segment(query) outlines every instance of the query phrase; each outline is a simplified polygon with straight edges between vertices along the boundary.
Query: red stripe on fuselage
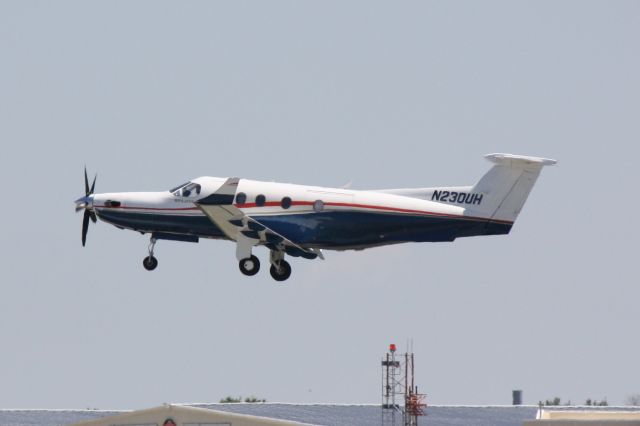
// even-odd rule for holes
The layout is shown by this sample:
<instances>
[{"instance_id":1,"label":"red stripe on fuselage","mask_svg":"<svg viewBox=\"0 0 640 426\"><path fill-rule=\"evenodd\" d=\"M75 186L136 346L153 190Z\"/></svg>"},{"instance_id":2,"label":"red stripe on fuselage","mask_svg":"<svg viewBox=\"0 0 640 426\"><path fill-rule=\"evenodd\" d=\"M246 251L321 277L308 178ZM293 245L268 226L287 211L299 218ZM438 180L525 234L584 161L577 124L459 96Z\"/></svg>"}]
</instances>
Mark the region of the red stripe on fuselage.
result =
<instances>
[{"instance_id":1,"label":"red stripe on fuselage","mask_svg":"<svg viewBox=\"0 0 640 426\"><path fill-rule=\"evenodd\" d=\"M489 218L476 217L432 212L420 210L408 209L384 206L370 205L350 203L326 202L325 201L324 206L350 207L364 209L369 209L393 212L418 214L422 215L442 217L468 220L487 221L506 224L513 224L512 221L493 220ZM276 207L280 205L280 202L265 202L263 206L259 206L255 203L234 204L238 208ZM292 201L291 206L312 206L315 202L303 201Z\"/></svg>"}]
</instances>

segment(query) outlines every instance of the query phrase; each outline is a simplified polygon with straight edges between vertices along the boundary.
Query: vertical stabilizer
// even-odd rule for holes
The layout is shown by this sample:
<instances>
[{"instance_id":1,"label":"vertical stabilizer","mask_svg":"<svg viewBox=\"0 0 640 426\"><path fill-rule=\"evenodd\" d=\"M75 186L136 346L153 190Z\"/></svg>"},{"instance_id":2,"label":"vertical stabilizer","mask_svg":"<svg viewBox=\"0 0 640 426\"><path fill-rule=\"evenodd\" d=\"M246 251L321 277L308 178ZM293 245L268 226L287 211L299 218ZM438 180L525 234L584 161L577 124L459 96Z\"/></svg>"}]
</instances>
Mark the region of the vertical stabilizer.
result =
<instances>
[{"instance_id":1,"label":"vertical stabilizer","mask_svg":"<svg viewBox=\"0 0 640 426\"><path fill-rule=\"evenodd\" d=\"M495 164L470 191L474 193L482 194L482 203L467 210L469 215L485 217L493 221L514 222L521 210L544 165L556 164L555 160L541 158L499 153L487 155L484 157Z\"/></svg>"}]
</instances>

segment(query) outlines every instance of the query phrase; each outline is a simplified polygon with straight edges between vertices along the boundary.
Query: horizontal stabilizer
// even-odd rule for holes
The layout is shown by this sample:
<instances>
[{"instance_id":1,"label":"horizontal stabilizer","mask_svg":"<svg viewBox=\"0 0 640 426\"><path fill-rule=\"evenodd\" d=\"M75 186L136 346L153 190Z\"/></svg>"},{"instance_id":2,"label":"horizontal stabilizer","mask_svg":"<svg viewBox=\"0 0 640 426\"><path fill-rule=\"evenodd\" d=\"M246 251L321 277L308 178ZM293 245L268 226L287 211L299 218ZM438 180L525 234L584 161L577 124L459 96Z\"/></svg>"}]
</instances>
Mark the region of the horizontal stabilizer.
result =
<instances>
[{"instance_id":1,"label":"horizontal stabilizer","mask_svg":"<svg viewBox=\"0 0 640 426\"><path fill-rule=\"evenodd\" d=\"M485 154L485 158L496 164L514 167L518 167L527 168L527 166L537 167L538 166L554 165L558 162L556 160L544 158L501 153Z\"/></svg>"}]
</instances>

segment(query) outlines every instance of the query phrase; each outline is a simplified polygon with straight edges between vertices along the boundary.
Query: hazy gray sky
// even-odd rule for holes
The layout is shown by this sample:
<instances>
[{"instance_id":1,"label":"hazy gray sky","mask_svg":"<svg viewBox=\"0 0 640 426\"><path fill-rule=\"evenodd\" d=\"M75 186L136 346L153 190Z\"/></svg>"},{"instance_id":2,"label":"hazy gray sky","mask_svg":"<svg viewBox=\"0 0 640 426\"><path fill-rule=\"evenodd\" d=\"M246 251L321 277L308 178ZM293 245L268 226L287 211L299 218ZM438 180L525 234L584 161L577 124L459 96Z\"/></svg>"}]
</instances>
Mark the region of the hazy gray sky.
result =
<instances>
[{"instance_id":1,"label":"hazy gray sky","mask_svg":"<svg viewBox=\"0 0 640 426\"><path fill-rule=\"evenodd\" d=\"M640 389L638 225L626 221L639 210L640 74L640 2L634 1L342 2L88 2L0 1L0 174L5 189L0 252L0 407L140 408L167 402L215 401L227 395L256 395L275 402L380 402L380 359L389 344L414 340L418 384L432 404L510 404L511 389L523 389L525 404L556 396L579 403L590 397L618 404ZM215 241L190 244L161 241L155 249L161 265L152 274L141 268L149 238L101 223L90 227L86 249L80 246L81 215L73 213L73 200L83 195L83 165L98 175L96 191L164 190L199 175L230 176L332 186L353 182L354 189L472 184L491 166L481 156L494 151L557 158L560 165L545 169L510 236L462 239L452 244L410 244L356 252L328 252L326 261L292 260L293 276L284 285L273 282L266 269L253 278L239 274L232 243ZM257 249L257 254L266 262L266 249Z\"/></svg>"}]
</instances>

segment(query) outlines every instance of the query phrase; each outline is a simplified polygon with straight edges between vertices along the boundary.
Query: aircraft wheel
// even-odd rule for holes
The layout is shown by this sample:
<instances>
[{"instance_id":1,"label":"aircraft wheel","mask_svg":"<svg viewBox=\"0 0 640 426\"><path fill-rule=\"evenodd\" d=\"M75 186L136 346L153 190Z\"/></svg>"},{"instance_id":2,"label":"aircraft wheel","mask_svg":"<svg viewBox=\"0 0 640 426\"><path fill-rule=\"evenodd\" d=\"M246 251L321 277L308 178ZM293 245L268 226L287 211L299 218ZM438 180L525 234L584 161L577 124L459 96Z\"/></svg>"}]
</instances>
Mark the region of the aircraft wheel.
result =
<instances>
[{"instance_id":1,"label":"aircraft wheel","mask_svg":"<svg viewBox=\"0 0 640 426\"><path fill-rule=\"evenodd\" d=\"M143 261L143 265L146 270L150 271L154 270L157 266L158 264L158 260L153 256L147 256L149 257L145 257Z\"/></svg>"},{"instance_id":2,"label":"aircraft wheel","mask_svg":"<svg viewBox=\"0 0 640 426\"><path fill-rule=\"evenodd\" d=\"M279 263L279 268L272 264L270 269L270 273L274 280L279 281L285 281L290 277L291 273L291 267L289 263L282 259Z\"/></svg>"},{"instance_id":3,"label":"aircraft wheel","mask_svg":"<svg viewBox=\"0 0 640 426\"><path fill-rule=\"evenodd\" d=\"M260 267L260 261L255 255L251 255L249 258L245 258L239 261L239 269L244 275L251 276L255 275L259 271Z\"/></svg>"}]
</instances>

